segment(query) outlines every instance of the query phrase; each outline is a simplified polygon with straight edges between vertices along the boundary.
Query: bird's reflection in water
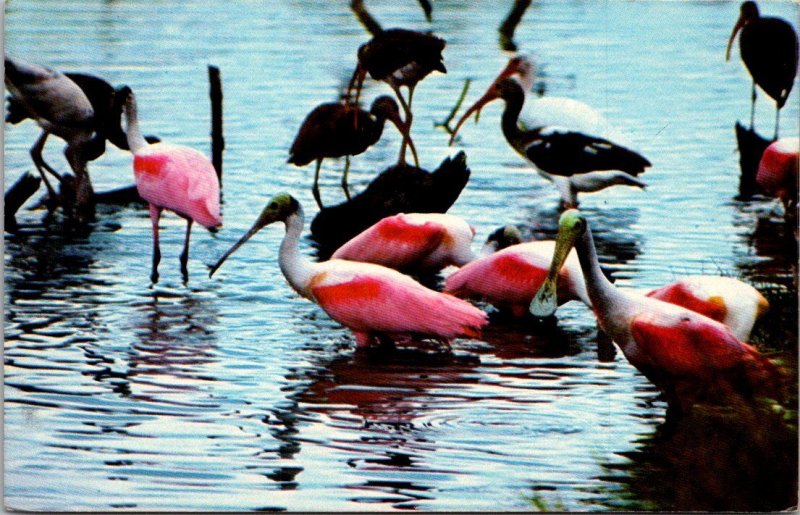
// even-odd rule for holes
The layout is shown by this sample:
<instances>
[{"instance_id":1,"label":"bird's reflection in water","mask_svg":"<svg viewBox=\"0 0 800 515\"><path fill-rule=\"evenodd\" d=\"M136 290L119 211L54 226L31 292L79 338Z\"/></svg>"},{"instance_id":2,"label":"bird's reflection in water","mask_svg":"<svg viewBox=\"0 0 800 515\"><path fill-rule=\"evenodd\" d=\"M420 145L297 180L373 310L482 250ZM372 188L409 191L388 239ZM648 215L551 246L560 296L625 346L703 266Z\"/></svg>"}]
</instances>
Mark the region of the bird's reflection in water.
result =
<instances>
[{"instance_id":1,"label":"bird's reflection in water","mask_svg":"<svg viewBox=\"0 0 800 515\"><path fill-rule=\"evenodd\" d=\"M735 202L737 209L734 216L733 224L746 243L745 249L734 247L737 268L744 278L754 283L772 283L797 289L797 280L798 246L792 227L784 221L782 214L777 212L778 202L748 201L750 202Z\"/></svg>"}]
</instances>

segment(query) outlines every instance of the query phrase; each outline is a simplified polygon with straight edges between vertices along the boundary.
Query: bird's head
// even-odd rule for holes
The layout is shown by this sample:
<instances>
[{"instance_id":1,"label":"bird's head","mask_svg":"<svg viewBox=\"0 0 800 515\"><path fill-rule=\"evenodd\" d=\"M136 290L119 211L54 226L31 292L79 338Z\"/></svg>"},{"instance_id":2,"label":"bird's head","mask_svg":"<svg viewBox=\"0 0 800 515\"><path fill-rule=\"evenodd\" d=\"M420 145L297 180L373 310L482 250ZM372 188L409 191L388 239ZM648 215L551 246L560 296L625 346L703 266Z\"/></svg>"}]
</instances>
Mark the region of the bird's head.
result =
<instances>
[{"instance_id":1,"label":"bird's head","mask_svg":"<svg viewBox=\"0 0 800 515\"><path fill-rule=\"evenodd\" d=\"M584 235L588 229L588 223L583 214L578 209L569 209L562 214L559 221L559 228L554 252L549 271L547 277L530 304L529 310L535 316L543 318L553 315L557 308L557 281L559 273L570 252L578 239Z\"/></svg>"},{"instance_id":2,"label":"bird's head","mask_svg":"<svg viewBox=\"0 0 800 515\"><path fill-rule=\"evenodd\" d=\"M535 66L532 60L524 55L520 54L511 58L506 66L497 77L494 82L499 82L506 78L516 78L525 91L531 91L535 78Z\"/></svg>"},{"instance_id":3,"label":"bird's head","mask_svg":"<svg viewBox=\"0 0 800 515\"><path fill-rule=\"evenodd\" d=\"M498 77L487 90L482 97L477 100L464 114L459 120L451 136L450 142L451 146L460 128L467 119L475 112L477 123L480 112L483 107L494 100L501 98L508 102L511 99L524 100L524 93L521 84L515 77L506 77L502 78Z\"/></svg>"},{"instance_id":4,"label":"bird's head","mask_svg":"<svg viewBox=\"0 0 800 515\"><path fill-rule=\"evenodd\" d=\"M753 20L757 19L760 15L758 7L754 1L749 0L742 3L740 9L740 15L732 31L726 50L726 61L728 61L730 57L730 53L733 42L738 32L748 23Z\"/></svg>"},{"instance_id":5,"label":"bird's head","mask_svg":"<svg viewBox=\"0 0 800 515\"><path fill-rule=\"evenodd\" d=\"M263 228L273 223L280 221L285 221L291 216L302 212L301 204L294 197L287 193L281 193L276 195L268 202L251 228L219 259L217 263L210 267L209 276L210 278L227 258L259 231Z\"/></svg>"},{"instance_id":6,"label":"bird's head","mask_svg":"<svg viewBox=\"0 0 800 515\"><path fill-rule=\"evenodd\" d=\"M490 234L485 242L481 251L481 254L486 255L523 242L523 238L521 233L517 227L513 225L506 225L499 228Z\"/></svg>"}]
</instances>

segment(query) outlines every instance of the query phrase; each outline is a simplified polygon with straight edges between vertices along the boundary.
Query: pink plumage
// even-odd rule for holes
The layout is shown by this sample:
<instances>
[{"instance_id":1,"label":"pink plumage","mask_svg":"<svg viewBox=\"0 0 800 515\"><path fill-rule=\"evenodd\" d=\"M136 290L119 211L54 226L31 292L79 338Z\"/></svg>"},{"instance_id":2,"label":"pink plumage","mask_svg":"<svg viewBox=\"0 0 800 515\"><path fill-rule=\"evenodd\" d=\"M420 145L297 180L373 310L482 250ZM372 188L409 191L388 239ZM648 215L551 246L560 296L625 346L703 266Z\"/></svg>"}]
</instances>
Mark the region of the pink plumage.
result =
<instances>
[{"instance_id":1,"label":"pink plumage","mask_svg":"<svg viewBox=\"0 0 800 515\"><path fill-rule=\"evenodd\" d=\"M766 194L781 199L787 209L797 204L798 173L798 161L800 157L800 138L782 138L769 145L762 155L756 177L756 182Z\"/></svg>"},{"instance_id":2,"label":"pink plumage","mask_svg":"<svg viewBox=\"0 0 800 515\"><path fill-rule=\"evenodd\" d=\"M548 272L555 243L551 241L536 241L514 245L471 262L447 277L445 284L445 291L464 297L479 297L498 307L509 308L517 316L524 316L532 299L545 280ZM559 304L572 300L581 300L590 305L585 289L579 263L573 251L566 265L559 272L558 286Z\"/></svg>"},{"instance_id":3,"label":"pink plumage","mask_svg":"<svg viewBox=\"0 0 800 515\"><path fill-rule=\"evenodd\" d=\"M222 223L219 200L219 182L213 165L202 153L192 148L164 143L157 143L143 147L135 153L133 165L137 190L143 199L154 205L174 212L185 218L189 218L208 228L219 227Z\"/></svg>"},{"instance_id":4,"label":"pink plumage","mask_svg":"<svg viewBox=\"0 0 800 515\"><path fill-rule=\"evenodd\" d=\"M320 271L311 280L309 287L313 298L331 318L353 330L360 346L368 345L376 334L425 336L448 340L459 337L476 337L487 322L486 314L463 300L428 289L407 276L388 268L366 263L351 263L340 259L318 264Z\"/></svg>"}]
</instances>

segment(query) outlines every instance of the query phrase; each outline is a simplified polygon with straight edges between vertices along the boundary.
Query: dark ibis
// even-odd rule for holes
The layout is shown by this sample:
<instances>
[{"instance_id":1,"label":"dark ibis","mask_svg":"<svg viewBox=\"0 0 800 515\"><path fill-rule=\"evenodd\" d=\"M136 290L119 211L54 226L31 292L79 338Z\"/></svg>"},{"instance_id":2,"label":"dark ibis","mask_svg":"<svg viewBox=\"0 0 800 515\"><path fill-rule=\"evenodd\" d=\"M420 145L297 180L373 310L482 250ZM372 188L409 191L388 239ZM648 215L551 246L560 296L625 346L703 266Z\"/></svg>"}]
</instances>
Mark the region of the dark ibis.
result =
<instances>
[{"instance_id":1,"label":"dark ibis","mask_svg":"<svg viewBox=\"0 0 800 515\"><path fill-rule=\"evenodd\" d=\"M427 33L404 29L394 28L379 32L371 39L359 47L357 55L358 63L348 89L348 99L354 84L356 88L355 104L357 104L364 79L368 73L375 80L386 82L396 94L404 111L406 123L410 130L413 119L411 108L414 90L418 82L434 71L446 73L442 53L446 43L443 39ZM407 102L399 90L401 86L406 86L409 90ZM401 152L405 150L405 144Z\"/></svg>"},{"instance_id":2,"label":"dark ibis","mask_svg":"<svg viewBox=\"0 0 800 515\"><path fill-rule=\"evenodd\" d=\"M310 112L301 126L289 152L290 156L287 162L300 166L304 166L316 160L316 168L312 191L319 208L323 207L320 196L318 182L322 159L345 156L346 162L341 184L348 199L350 198L347 181L350 156L361 154L380 139L387 119L394 123L405 140L409 141L413 156L417 160L416 149L411 141L407 124L402 121L397 104L391 97L383 95L374 100L369 112L349 104L338 103L325 103L318 106ZM403 151L397 163L405 164ZM352 123L355 115L358 124Z\"/></svg>"},{"instance_id":3,"label":"dark ibis","mask_svg":"<svg viewBox=\"0 0 800 515\"><path fill-rule=\"evenodd\" d=\"M507 141L540 175L556 184L564 207L574 207L578 204L577 193L598 191L612 185L626 185L644 188L645 184L636 177L652 164L648 160L636 152L603 138L576 131L549 126L524 129L519 128L519 117L525 98L524 91L518 80L513 77L508 77L492 84L485 94L474 105L468 109L459 121L451 137L451 145L461 125L474 113L479 113L483 106L499 97L507 103L502 116L502 130Z\"/></svg>"},{"instance_id":4,"label":"dark ibis","mask_svg":"<svg viewBox=\"0 0 800 515\"><path fill-rule=\"evenodd\" d=\"M195 221L214 232L223 224L220 209L219 179L211 161L203 154L193 148L161 142L149 144L141 134L135 95L128 87L122 87L120 93L124 99L124 112L127 123L127 139L130 150L133 154L133 168L137 190L142 199L148 201L153 233L153 248L151 281L154 285L159 279L158 266L161 258L159 242L159 221L163 210L167 209L187 220L187 226L183 250L180 255L181 270L184 282L188 281L188 257L191 228Z\"/></svg>"},{"instance_id":5,"label":"dark ibis","mask_svg":"<svg viewBox=\"0 0 800 515\"><path fill-rule=\"evenodd\" d=\"M792 25L781 18L761 16L757 4L752 1L746 1L741 4L739 17L732 31L726 50L726 61L729 60L731 48L736 35L741 31L739 42L741 58L753 80L751 103L751 130L753 127L757 85L776 102L775 140L778 138L779 118L780 110L784 105L792 89L798 66L798 37Z\"/></svg>"}]
</instances>

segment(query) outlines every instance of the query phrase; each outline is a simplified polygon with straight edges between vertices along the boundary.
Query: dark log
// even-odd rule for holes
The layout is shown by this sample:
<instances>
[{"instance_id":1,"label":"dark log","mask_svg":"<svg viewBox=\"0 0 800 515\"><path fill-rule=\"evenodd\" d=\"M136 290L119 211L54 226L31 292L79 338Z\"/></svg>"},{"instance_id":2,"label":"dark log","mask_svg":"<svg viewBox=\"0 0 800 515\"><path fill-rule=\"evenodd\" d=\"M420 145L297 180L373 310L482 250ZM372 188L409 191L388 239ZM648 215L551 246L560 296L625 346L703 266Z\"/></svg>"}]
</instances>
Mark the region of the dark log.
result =
<instances>
[{"instance_id":1,"label":"dark log","mask_svg":"<svg viewBox=\"0 0 800 515\"><path fill-rule=\"evenodd\" d=\"M225 142L223 134L223 98L221 81L219 68L213 65L209 65L208 70L210 86L211 114L212 119L211 132L211 145L212 163L217 173L220 184L220 191L222 185L223 163L223 152L225 148Z\"/></svg>"},{"instance_id":2,"label":"dark log","mask_svg":"<svg viewBox=\"0 0 800 515\"><path fill-rule=\"evenodd\" d=\"M403 212L444 213L453 205L466 185L470 175L470 171L466 163L466 155L460 151L455 157L445 159L436 171L431 173L419 168L408 165L397 165L390 167L373 180L365 190L348 201L338 205L324 208L317 214L311 225L311 235L318 245L318 256L322 259L326 259L341 245L382 218Z\"/></svg>"},{"instance_id":3,"label":"dark log","mask_svg":"<svg viewBox=\"0 0 800 515\"><path fill-rule=\"evenodd\" d=\"M102 192L96 193L94 199L96 204L122 205L126 205L134 203L139 204L147 204L139 195L135 185L134 185Z\"/></svg>"},{"instance_id":4,"label":"dark log","mask_svg":"<svg viewBox=\"0 0 800 515\"><path fill-rule=\"evenodd\" d=\"M363 0L351 0L351 9L360 23L361 23L370 34L374 36L384 31L378 21L370 15L365 6Z\"/></svg>"},{"instance_id":5,"label":"dark log","mask_svg":"<svg viewBox=\"0 0 800 515\"><path fill-rule=\"evenodd\" d=\"M531 4L531 0L515 0L514 4L505 19L501 24L498 30L500 34L500 45L502 50L509 51L517 51L517 46L513 40L515 31L523 16L526 11Z\"/></svg>"},{"instance_id":6,"label":"dark log","mask_svg":"<svg viewBox=\"0 0 800 515\"><path fill-rule=\"evenodd\" d=\"M13 233L17 232L18 226L15 215L18 210L38 189L42 180L28 171L20 177L9 189L4 196L4 228L6 232Z\"/></svg>"},{"instance_id":7,"label":"dark log","mask_svg":"<svg viewBox=\"0 0 800 515\"><path fill-rule=\"evenodd\" d=\"M759 163L764 151L773 140L768 140L762 137L752 129L747 129L737 121L735 128L737 141L740 157L740 172L739 193L738 200L744 200L749 199L754 195L760 193L756 184L756 176Z\"/></svg>"}]
</instances>

